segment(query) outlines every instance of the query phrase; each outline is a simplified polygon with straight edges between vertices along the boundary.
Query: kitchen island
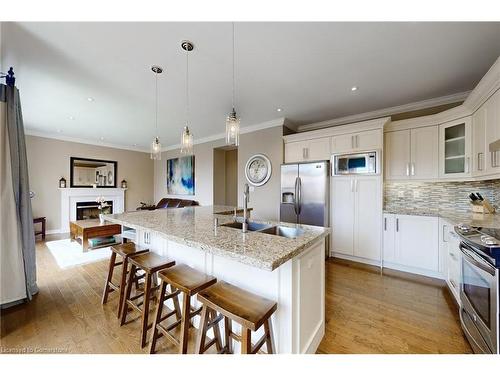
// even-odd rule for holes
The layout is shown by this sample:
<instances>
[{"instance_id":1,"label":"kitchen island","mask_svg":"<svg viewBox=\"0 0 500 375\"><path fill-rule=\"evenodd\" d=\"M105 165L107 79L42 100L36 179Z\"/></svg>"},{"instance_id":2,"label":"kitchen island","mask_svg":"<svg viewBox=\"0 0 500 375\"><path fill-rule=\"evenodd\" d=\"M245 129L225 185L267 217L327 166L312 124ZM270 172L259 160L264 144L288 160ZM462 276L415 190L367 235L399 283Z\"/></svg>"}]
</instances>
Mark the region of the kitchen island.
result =
<instances>
[{"instance_id":1,"label":"kitchen island","mask_svg":"<svg viewBox=\"0 0 500 375\"><path fill-rule=\"evenodd\" d=\"M176 209L131 212L104 216L106 220L121 225L125 231L135 231L135 242L157 253L174 259L178 264L183 263L254 293L278 302L278 309L273 316L274 334L277 353L314 353L323 337L325 328L325 237L331 232L328 228L273 222L253 221L259 228L272 226L281 228L280 235L254 231L243 232L239 229L227 226L234 221L230 207L220 206L201 206ZM251 339L256 343L262 334L262 327ZM298 235L294 238L283 236L295 231ZM199 321L196 317L193 325L198 326Z\"/></svg>"}]
</instances>

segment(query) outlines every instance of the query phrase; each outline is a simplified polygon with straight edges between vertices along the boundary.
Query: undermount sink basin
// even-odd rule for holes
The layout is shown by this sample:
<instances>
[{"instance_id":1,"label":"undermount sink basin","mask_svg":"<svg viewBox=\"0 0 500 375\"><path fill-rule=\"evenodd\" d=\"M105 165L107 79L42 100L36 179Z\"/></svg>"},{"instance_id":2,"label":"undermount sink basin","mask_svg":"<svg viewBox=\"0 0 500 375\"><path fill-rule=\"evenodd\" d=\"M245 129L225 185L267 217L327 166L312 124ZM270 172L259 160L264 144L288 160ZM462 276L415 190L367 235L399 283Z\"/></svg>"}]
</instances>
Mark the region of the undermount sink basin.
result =
<instances>
[{"instance_id":1,"label":"undermount sink basin","mask_svg":"<svg viewBox=\"0 0 500 375\"><path fill-rule=\"evenodd\" d=\"M304 232L302 229L282 226L274 226L260 231L258 232L268 234L289 238L296 238L302 236Z\"/></svg>"},{"instance_id":2,"label":"undermount sink basin","mask_svg":"<svg viewBox=\"0 0 500 375\"><path fill-rule=\"evenodd\" d=\"M247 227L248 231L259 231L272 227L268 224L259 223L253 222L249 222ZM229 223L220 225L223 226L238 229L242 229L242 223L240 222L233 222Z\"/></svg>"}]
</instances>

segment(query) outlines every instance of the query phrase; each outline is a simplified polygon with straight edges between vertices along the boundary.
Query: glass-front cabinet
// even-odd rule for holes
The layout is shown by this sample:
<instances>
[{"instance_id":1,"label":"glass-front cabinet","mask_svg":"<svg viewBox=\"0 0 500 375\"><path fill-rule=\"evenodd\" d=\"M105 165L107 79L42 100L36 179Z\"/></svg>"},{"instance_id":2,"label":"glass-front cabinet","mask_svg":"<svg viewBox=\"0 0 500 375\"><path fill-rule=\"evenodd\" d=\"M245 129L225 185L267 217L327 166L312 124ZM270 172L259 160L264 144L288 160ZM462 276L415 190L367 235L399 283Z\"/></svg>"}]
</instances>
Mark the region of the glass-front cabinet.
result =
<instances>
[{"instance_id":1,"label":"glass-front cabinet","mask_svg":"<svg viewBox=\"0 0 500 375\"><path fill-rule=\"evenodd\" d=\"M440 178L452 178L467 177L471 176L471 166L471 117L466 117L461 119L442 124L440 126Z\"/></svg>"}]
</instances>

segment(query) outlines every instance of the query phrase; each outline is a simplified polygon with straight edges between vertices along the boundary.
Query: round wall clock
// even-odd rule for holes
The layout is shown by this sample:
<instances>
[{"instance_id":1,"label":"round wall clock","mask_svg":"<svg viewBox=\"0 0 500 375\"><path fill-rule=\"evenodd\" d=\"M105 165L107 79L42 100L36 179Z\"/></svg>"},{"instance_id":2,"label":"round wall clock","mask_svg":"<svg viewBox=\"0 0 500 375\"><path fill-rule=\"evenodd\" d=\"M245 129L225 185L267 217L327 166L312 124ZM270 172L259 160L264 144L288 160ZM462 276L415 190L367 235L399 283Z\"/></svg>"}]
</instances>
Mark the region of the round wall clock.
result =
<instances>
[{"instance_id":1,"label":"round wall clock","mask_svg":"<svg viewBox=\"0 0 500 375\"><path fill-rule=\"evenodd\" d=\"M249 158L246 164L245 169L245 174L247 181L251 184L255 186L261 186L265 184L269 180L271 176L272 168L271 163L268 157L262 154L256 154Z\"/></svg>"}]
</instances>

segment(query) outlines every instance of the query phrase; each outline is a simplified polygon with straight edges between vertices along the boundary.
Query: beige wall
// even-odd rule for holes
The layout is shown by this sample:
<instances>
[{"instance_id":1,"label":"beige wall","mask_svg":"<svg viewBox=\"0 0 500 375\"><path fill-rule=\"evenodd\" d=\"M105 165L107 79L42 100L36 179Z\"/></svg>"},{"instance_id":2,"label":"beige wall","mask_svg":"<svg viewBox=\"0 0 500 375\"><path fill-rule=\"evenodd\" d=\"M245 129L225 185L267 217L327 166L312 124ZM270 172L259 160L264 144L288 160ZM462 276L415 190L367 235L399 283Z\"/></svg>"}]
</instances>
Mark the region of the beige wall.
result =
<instances>
[{"instance_id":1,"label":"beige wall","mask_svg":"<svg viewBox=\"0 0 500 375\"><path fill-rule=\"evenodd\" d=\"M252 216L256 218L275 220L279 220L280 192L280 183L281 177L280 166L283 162L283 127L274 127L259 131L245 134L241 136L238 152L238 199L239 205L243 205L243 189L246 179L244 171L247 160L253 155L259 153L266 155L270 159L272 166L272 174L270 179L266 184L261 187L256 187L250 193L250 202L249 206L254 209Z\"/></svg>"},{"instance_id":2,"label":"beige wall","mask_svg":"<svg viewBox=\"0 0 500 375\"><path fill-rule=\"evenodd\" d=\"M217 205L226 205L226 151L223 149L213 149L214 156L213 157L213 203Z\"/></svg>"},{"instance_id":3,"label":"beige wall","mask_svg":"<svg viewBox=\"0 0 500 375\"><path fill-rule=\"evenodd\" d=\"M47 216L47 230L56 230L61 227L60 218L60 193L58 189L58 182L61 177L65 178L69 187L70 165L70 156L100 159L117 161L117 180L118 186L122 179L127 180L128 189L125 193L125 210L135 210L140 201L147 202L153 202L153 183L154 179L153 162L147 153L91 145L32 136L26 136L30 188L36 194L32 201L33 211L34 216Z\"/></svg>"},{"instance_id":4,"label":"beige wall","mask_svg":"<svg viewBox=\"0 0 500 375\"><path fill-rule=\"evenodd\" d=\"M254 208L252 215L257 218L277 220L279 216L280 172L280 166L283 161L283 143L282 139L283 131L282 125L274 127L240 135L240 145L238 149L238 204L242 206L242 193L244 184L246 180L244 172L245 165L249 157L257 153L263 153L271 159L273 171L271 179L262 187L255 187L254 191L250 193L250 206ZM214 154L213 149L224 146L224 139L194 145L195 165L195 196L175 196L167 194L166 183L166 160L171 158L180 157L179 149L162 152L162 161L155 161L155 202L164 197L178 197L197 200L202 205L212 205L214 201L214 183L213 179L214 173Z\"/></svg>"},{"instance_id":5,"label":"beige wall","mask_svg":"<svg viewBox=\"0 0 500 375\"><path fill-rule=\"evenodd\" d=\"M225 205L236 206L238 201L237 195L238 191L238 149L230 150L225 152Z\"/></svg>"}]
</instances>

